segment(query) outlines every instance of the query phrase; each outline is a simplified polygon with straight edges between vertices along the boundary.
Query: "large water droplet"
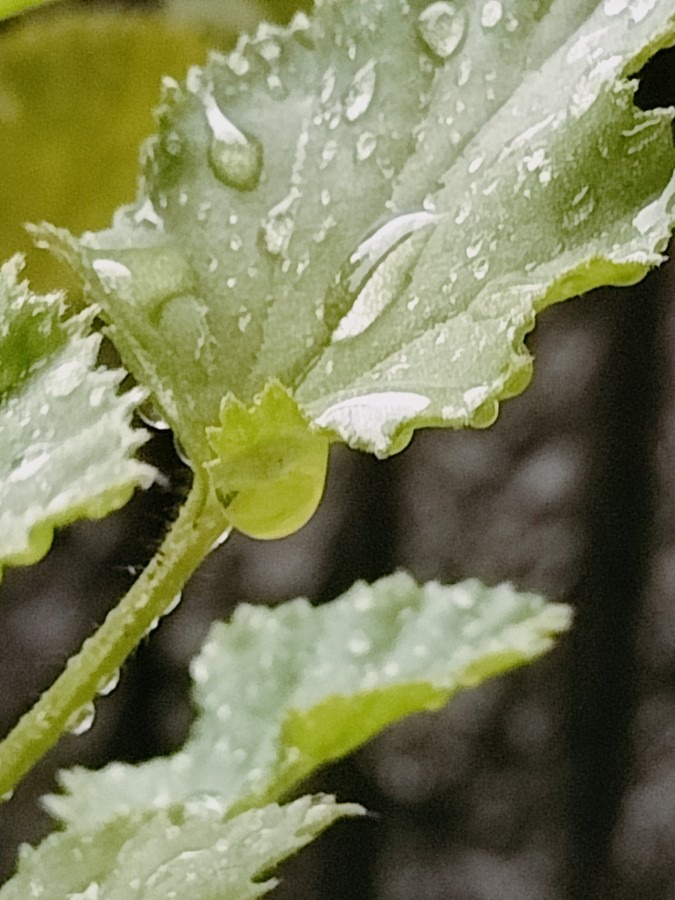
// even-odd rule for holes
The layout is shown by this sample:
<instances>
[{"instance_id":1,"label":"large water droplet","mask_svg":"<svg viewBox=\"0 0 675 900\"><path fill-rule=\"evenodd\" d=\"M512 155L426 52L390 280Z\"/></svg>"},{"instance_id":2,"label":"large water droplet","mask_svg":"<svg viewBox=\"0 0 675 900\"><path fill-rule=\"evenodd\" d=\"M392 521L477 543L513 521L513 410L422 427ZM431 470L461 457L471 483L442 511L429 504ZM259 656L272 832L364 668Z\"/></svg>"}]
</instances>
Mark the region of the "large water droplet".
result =
<instances>
[{"instance_id":1,"label":"large water droplet","mask_svg":"<svg viewBox=\"0 0 675 900\"><path fill-rule=\"evenodd\" d=\"M241 132L223 113L218 106L211 91L203 95L207 119L213 134L208 153L209 162L215 176L226 185L241 191L252 191L259 185L263 167L263 148L259 141Z\"/></svg>"},{"instance_id":2,"label":"large water droplet","mask_svg":"<svg viewBox=\"0 0 675 900\"><path fill-rule=\"evenodd\" d=\"M421 37L432 52L441 59L449 59L458 49L464 37L466 29L466 16L464 10L457 10L453 3L440 1L430 4L418 17L418 29Z\"/></svg>"},{"instance_id":3,"label":"large water droplet","mask_svg":"<svg viewBox=\"0 0 675 900\"><path fill-rule=\"evenodd\" d=\"M386 223L360 244L351 255L340 273L337 285L326 303L324 319L330 328L337 312L339 317L332 335L332 341L336 342L357 336L367 329L384 310L402 291L409 272L419 256L424 243L411 240L416 233L433 225L438 220L436 215L421 211L399 216Z\"/></svg>"},{"instance_id":4,"label":"large water droplet","mask_svg":"<svg viewBox=\"0 0 675 900\"><path fill-rule=\"evenodd\" d=\"M93 702L87 702L72 714L66 723L65 730L74 735L81 735L90 729L93 724L95 717L95 708Z\"/></svg>"},{"instance_id":5,"label":"large water droplet","mask_svg":"<svg viewBox=\"0 0 675 900\"><path fill-rule=\"evenodd\" d=\"M358 70L344 100L346 118L349 122L353 122L360 118L368 109L373 98L376 84L376 59L372 59Z\"/></svg>"}]
</instances>

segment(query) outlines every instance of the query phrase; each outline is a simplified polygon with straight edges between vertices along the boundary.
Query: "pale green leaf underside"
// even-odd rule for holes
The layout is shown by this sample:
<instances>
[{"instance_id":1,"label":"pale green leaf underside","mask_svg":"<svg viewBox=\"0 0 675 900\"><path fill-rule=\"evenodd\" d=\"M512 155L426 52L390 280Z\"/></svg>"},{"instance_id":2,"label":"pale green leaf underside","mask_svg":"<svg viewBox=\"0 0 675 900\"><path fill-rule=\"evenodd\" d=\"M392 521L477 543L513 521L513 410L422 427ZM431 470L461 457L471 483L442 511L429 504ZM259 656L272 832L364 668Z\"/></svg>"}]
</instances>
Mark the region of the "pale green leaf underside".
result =
<instances>
[{"instance_id":1,"label":"pale green leaf underside","mask_svg":"<svg viewBox=\"0 0 675 900\"><path fill-rule=\"evenodd\" d=\"M238 607L230 624L217 624L191 668L199 714L185 747L176 755L135 766L114 764L96 773L78 769L61 773L66 794L47 797L48 808L62 819L88 827L119 811L177 802L206 791L216 793L230 806L240 809L281 798L316 768L353 750L387 725L413 712L440 708L455 692L537 657L552 645L553 638L569 624L569 609L504 585L489 589L472 580L450 588L432 582L421 587L403 572L369 585L358 583L334 602L314 609L306 600L296 600L273 609L250 606Z\"/></svg>"},{"instance_id":2,"label":"pale green leaf underside","mask_svg":"<svg viewBox=\"0 0 675 900\"><path fill-rule=\"evenodd\" d=\"M124 372L96 367L100 337L88 333L91 315L85 314L67 319L60 295L38 296L17 280L22 261L17 257L0 269L0 567L32 563L44 555L51 544L54 528L82 517L98 518L123 505L138 485L148 485L153 477L153 470L132 457L148 434L130 427L132 411L144 395L139 389L120 395L117 391Z\"/></svg>"},{"instance_id":3,"label":"pale green leaf underside","mask_svg":"<svg viewBox=\"0 0 675 900\"><path fill-rule=\"evenodd\" d=\"M674 36L671 4L630 0L512 0L432 5L404 0L323 0L310 22L300 16L286 33L266 26L228 57L216 55L204 69L193 69L185 86L166 85L157 139L148 146L138 203L120 212L111 230L74 240L63 234L50 238L78 269L113 323L113 335L130 369L155 392L167 418L196 462L211 458L204 428L217 422L221 399L230 391L246 404L274 377L290 388L317 428L382 456L402 448L415 426L482 426L494 420L499 400L524 389L532 364L523 342L539 309L598 285L634 282L660 260L672 225L673 151L668 113L636 110L627 76Z\"/></svg>"},{"instance_id":4,"label":"pale green leaf underside","mask_svg":"<svg viewBox=\"0 0 675 900\"><path fill-rule=\"evenodd\" d=\"M305 796L285 806L270 805L227 819L222 801L215 795L206 795L179 806L121 816L93 830L73 827L49 837L36 850L26 847L21 853L18 874L0 890L0 900L24 900L33 896L48 900L166 900L173 898L201 900L247 900L267 894L278 882L269 875L277 864L300 849L339 818L362 814L362 808L353 804L337 804L332 796Z\"/></svg>"}]
</instances>

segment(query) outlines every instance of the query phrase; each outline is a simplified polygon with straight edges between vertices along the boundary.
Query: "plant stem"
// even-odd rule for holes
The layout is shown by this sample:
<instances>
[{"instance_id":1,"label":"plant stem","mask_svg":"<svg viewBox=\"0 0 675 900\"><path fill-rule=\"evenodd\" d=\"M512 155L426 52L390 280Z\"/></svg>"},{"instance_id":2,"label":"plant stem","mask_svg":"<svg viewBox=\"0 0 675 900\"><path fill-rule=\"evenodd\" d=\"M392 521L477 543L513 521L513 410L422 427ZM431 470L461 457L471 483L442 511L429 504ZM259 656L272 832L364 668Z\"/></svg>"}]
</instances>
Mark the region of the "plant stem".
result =
<instances>
[{"instance_id":1,"label":"plant stem","mask_svg":"<svg viewBox=\"0 0 675 900\"><path fill-rule=\"evenodd\" d=\"M64 671L0 744L0 797L10 796L17 783L56 742L81 711L96 697L105 683L117 673L122 664L166 610L213 545L228 527L224 512L212 495L207 480L196 477L192 490L155 556L127 594L109 614L96 632L85 641L80 651L69 660Z\"/></svg>"}]
</instances>

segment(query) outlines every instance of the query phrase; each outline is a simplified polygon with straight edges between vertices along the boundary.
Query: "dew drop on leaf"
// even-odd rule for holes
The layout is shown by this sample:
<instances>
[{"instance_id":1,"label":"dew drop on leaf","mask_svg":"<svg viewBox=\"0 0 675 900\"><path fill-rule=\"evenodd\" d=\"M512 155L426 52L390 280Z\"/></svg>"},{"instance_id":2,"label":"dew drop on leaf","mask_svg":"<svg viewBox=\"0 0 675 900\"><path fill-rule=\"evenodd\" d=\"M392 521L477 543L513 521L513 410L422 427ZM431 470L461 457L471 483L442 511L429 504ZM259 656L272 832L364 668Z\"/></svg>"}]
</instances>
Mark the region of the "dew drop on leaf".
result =
<instances>
[{"instance_id":1,"label":"dew drop on leaf","mask_svg":"<svg viewBox=\"0 0 675 900\"><path fill-rule=\"evenodd\" d=\"M263 151L261 143L254 138L244 134L225 116L218 106L211 91L204 95L204 101L207 119L213 135L209 146L208 157L210 166L215 176L223 183L240 191L252 191L259 185L263 167Z\"/></svg>"},{"instance_id":2,"label":"dew drop on leaf","mask_svg":"<svg viewBox=\"0 0 675 900\"><path fill-rule=\"evenodd\" d=\"M476 280L483 280L487 274L489 267L489 262L487 258L484 257L477 261L473 268L473 275Z\"/></svg>"},{"instance_id":3,"label":"dew drop on leaf","mask_svg":"<svg viewBox=\"0 0 675 900\"><path fill-rule=\"evenodd\" d=\"M117 289L120 280L130 279L132 273L127 266L117 260L105 258L98 258L93 261L92 266L98 277L102 285L106 290L113 291Z\"/></svg>"},{"instance_id":4,"label":"dew drop on leaf","mask_svg":"<svg viewBox=\"0 0 675 900\"><path fill-rule=\"evenodd\" d=\"M286 253L294 230L295 207L301 195L298 188L293 187L287 196L271 209L262 224L261 235L263 245L271 255L276 256Z\"/></svg>"},{"instance_id":5,"label":"dew drop on leaf","mask_svg":"<svg viewBox=\"0 0 675 900\"><path fill-rule=\"evenodd\" d=\"M413 235L437 222L437 216L424 211L420 211L396 217L387 222L362 242L350 256L341 271L337 285L327 303L328 322L333 321L336 312L343 312L332 334L332 341L337 342L357 336L367 329L400 292L408 272L417 258L420 247L410 241Z\"/></svg>"},{"instance_id":6,"label":"dew drop on leaf","mask_svg":"<svg viewBox=\"0 0 675 900\"><path fill-rule=\"evenodd\" d=\"M79 708L68 720L65 727L68 732L74 735L81 735L90 729L93 724L95 717L95 708L93 702L88 702Z\"/></svg>"},{"instance_id":7,"label":"dew drop on leaf","mask_svg":"<svg viewBox=\"0 0 675 900\"><path fill-rule=\"evenodd\" d=\"M458 10L453 3L440 1L433 3L420 13L418 20L418 28L420 36L429 49L440 59L447 60L458 50L466 31L466 16L464 10Z\"/></svg>"},{"instance_id":8,"label":"dew drop on leaf","mask_svg":"<svg viewBox=\"0 0 675 900\"><path fill-rule=\"evenodd\" d=\"M487 29L492 28L498 24L501 19L503 14L502 5L500 0L487 0L483 7L481 17L481 23L483 27Z\"/></svg>"},{"instance_id":9,"label":"dew drop on leaf","mask_svg":"<svg viewBox=\"0 0 675 900\"><path fill-rule=\"evenodd\" d=\"M365 161L370 157L376 148L377 144L377 138L372 132L364 131L357 140L356 145L356 157L358 161Z\"/></svg>"},{"instance_id":10,"label":"dew drop on leaf","mask_svg":"<svg viewBox=\"0 0 675 900\"><path fill-rule=\"evenodd\" d=\"M350 122L354 122L367 112L374 95L376 84L376 59L372 59L358 70L344 100L346 118Z\"/></svg>"},{"instance_id":11,"label":"dew drop on leaf","mask_svg":"<svg viewBox=\"0 0 675 900\"><path fill-rule=\"evenodd\" d=\"M364 635L354 635L348 642L348 651L354 656L363 656L370 652L371 648L371 641Z\"/></svg>"}]
</instances>

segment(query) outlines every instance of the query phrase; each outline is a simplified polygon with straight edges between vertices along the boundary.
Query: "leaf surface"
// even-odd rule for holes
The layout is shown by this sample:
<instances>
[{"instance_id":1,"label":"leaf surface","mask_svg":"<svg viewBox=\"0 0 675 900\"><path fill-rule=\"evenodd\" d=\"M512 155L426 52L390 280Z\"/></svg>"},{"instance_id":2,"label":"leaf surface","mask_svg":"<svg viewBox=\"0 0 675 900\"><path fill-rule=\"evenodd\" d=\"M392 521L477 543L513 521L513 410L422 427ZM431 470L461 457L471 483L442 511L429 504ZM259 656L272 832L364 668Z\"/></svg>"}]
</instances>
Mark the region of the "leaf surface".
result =
<instances>
[{"instance_id":1,"label":"leaf surface","mask_svg":"<svg viewBox=\"0 0 675 900\"><path fill-rule=\"evenodd\" d=\"M364 810L355 804L337 804L332 796L305 796L285 806L270 805L227 819L222 801L216 796L206 795L179 806L121 816L91 831L75 827L48 837L36 850L26 847L21 854L18 873L0 891L0 900L22 900L38 896L44 900L169 900L173 898L198 898L202 900L247 900L267 894L278 882L269 873L284 859L296 852L339 818L361 814Z\"/></svg>"},{"instance_id":2,"label":"leaf surface","mask_svg":"<svg viewBox=\"0 0 675 900\"><path fill-rule=\"evenodd\" d=\"M111 229L76 240L63 233L45 232L81 275L112 323L114 337L128 366L151 390L196 465L213 458L205 429L217 423L221 401L229 392L248 405L273 378L290 390L316 430L383 457L403 448L417 426L485 427L495 419L500 399L519 393L530 379L531 359L523 341L541 308L602 284L631 284L661 261L673 221L674 163L669 111L640 112L633 104L634 83L626 79L661 47L672 44L675 25L670 4L632 0L489 0L483 3L322 0L311 20L298 15L286 31L266 25L228 56L216 54L205 68L191 70L185 85L168 85L158 116L159 134L146 148L138 201L118 214Z\"/></svg>"},{"instance_id":3,"label":"leaf surface","mask_svg":"<svg viewBox=\"0 0 675 900\"><path fill-rule=\"evenodd\" d=\"M82 517L98 518L125 504L137 486L148 486L155 470L133 458L135 451L146 441L147 432L131 429L130 420L135 407L145 395L139 388L120 395L117 390L125 372L98 367L96 362L101 336L89 333L90 311L67 319L61 295L40 296L31 292L26 283L18 280L22 260L18 256L0 269L0 574L4 566L28 564L40 559L51 546L54 528Z\"/></svg>"},{"instance_id":4,"label":"leaf surface","mask_svg":"<svg viewBox=\"0 0 675 900\"><path fill-rule=\"evenodd\" d=\"M158 803L174 803L203 792L217 793L228 807L243 809L281 798L316 768L353 750L392 722L416 711L439 709L456 692L535 658L551 647L554 636L569 626L569 609L517 591L507 585L489 589L472 580L449 588L433 582L420 587L408 574L400 573L372 584L359 583L334 602L314 609L306 600L296 600L273 609L250 606L238 607L230 624L216 624L192 668L196 702L200 712L187 743L177 755L136 766L114 764L95 773L76 768L61 775L66 794L47 797L48 809L65 821L89 827L122 810L151 808Z\"/></svg>"}]
</instances>

